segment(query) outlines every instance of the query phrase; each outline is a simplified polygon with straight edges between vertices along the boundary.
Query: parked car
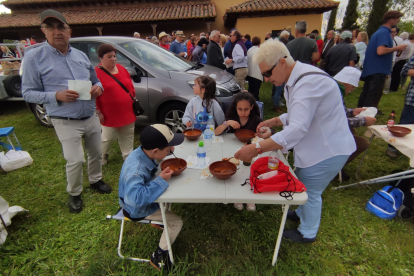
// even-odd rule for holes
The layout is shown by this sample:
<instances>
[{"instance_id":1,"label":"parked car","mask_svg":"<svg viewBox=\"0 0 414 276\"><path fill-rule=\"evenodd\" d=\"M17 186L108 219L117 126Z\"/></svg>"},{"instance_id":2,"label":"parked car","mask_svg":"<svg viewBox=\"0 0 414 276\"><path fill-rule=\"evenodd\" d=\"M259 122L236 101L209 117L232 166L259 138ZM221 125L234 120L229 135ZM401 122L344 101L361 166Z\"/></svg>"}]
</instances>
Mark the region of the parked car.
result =
<instances>
[{"instance_id":1,"label":"parked car","mask_svg":"<svg viewBox=\"0 0 414 276\"><path fill-rule=\"evenodd\" d=\"M195 78L202 75L207 75L215 79L217 83L216 96L219 102L232 102L233 94L238 93L241 89L233 75L216 67L194 63L186 60L154 44L141 39L126 37L100 37L88 37L72 38L69 42L72 47L82 51L87 55L94 67L100 63L97 51L100 45L106 43L112 44L117 50L117 62L125 67L131 76L137 97L140 101L145 111L143 115L138 117L136 123L142 125L157 123L167 124L175 132L182 132L185 128L181 119L184 113L186 105L194 95L192 88ZM29 104L37 119L44 125L51 125L42 105ZM28 48L36 47L37 45Z\"/></svg>"},{"instance_id":2,"label":"parked car","mask_svg":"<svg viewBox=\"0 0 414 276\"><path fill-rule=\"evenodd\" d=\"M19 71L21 58L19 58L23 56L23 52L21 50L24 44L6 43L0 43L0 47L2 46L6 46L14 50L18 57L14 58L0 59L2 67L0 75L0 101L25 101L22 97L21 86L21 79L19 75Z\"/></svg>"}]
</instances>

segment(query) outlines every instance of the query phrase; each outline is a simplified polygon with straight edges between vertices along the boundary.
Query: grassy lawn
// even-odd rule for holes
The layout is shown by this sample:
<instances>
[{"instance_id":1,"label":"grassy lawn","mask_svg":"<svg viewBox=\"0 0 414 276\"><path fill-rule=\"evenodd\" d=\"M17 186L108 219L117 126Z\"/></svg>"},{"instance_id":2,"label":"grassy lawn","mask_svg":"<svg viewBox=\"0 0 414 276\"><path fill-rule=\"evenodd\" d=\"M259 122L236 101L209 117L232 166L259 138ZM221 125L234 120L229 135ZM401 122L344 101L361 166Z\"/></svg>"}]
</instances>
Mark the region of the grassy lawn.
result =
<instances>
[{"instance_id":1,"label":"grassy lawn","mask_svg":"<svg viewBox=\"0 0 414 276\"><path fill-rule=\"evenodd\" d=\"M414 219L403 221L397 218L391 221L382 220L365 211L365 205L375 190L379 189L386 184L350 188L337 191L330 189L340 183L333 181L323 195L323 208L321 226L315 243L306 245L282 242L276 267L270 266L282 213L280 206L258 205L257 212L237 211L232 205L214 204L174 204L172 209L184 219L184 227L173 246L177 265L173 275L414 275ZM35 162L30 166L8 173L0 172L0 194L12 205L19 205L30 211L15 216L9 228L11 232L6 242L0 249L0 275L157 275L156 271L148 264L121 260L116 254L120 222L106 220L104 216L115 213L118 208L117 186L122 160L118 145L114 143L108 164L103 169L104 180L114 188L110 195L101 195L88 188L86 165L83 197L85 208L80 214L70 214L67 207L65 164L60 144L53 129L40 126L23 102L0 102L0 127L13 126L24 149L30 153ZM382 139L374 139L359 174L361 180L385 175L396 169L404 170L409 166L408 158L401 155L394 161L385 156L386 144ZM124 243L124 254L145 258L157 247L161 232L146 225L126 223ZM396 109L397 123L402 110L405 91L383 95L380 108L385 115L377 117L379 124L384 124L392 109ZM265 117L269 118L275 115L271 110L271 85L263 84L260 96L265 105ZM356 181L354 173L360 161L360 157L344 169L352 176L346 185ZM346 100L348 107L355 107L361 91L359 87ZM139 134L142 128L136 128L135 145L139 146ZM298 227L295 223L287 222L286 228ZM366 128L358 128L358 134L363 134Z\"/></svg>"}]
</instances>

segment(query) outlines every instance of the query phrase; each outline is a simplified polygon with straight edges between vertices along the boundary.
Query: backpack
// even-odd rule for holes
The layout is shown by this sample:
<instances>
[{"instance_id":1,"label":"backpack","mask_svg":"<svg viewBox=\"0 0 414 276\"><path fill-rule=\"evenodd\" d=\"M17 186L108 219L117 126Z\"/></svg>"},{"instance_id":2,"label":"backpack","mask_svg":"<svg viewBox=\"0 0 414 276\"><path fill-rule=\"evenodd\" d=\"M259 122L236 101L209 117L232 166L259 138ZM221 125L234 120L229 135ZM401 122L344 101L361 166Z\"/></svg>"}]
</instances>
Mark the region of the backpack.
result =
<instances>
[{"instance_id":1,"label":"backpack","mask_svg":"<svg viewBox=\"0 0 414 276\"><path fill-rule=\"evenodd\" d=\"M404 199L404 195L402 191L396 187L390 186L385 186L380 190L374 193L373 197L369 200L366 206L366 210L381 218L390 220L396 216L398 210L402 204Z\"/></svg>"}]
</instances>

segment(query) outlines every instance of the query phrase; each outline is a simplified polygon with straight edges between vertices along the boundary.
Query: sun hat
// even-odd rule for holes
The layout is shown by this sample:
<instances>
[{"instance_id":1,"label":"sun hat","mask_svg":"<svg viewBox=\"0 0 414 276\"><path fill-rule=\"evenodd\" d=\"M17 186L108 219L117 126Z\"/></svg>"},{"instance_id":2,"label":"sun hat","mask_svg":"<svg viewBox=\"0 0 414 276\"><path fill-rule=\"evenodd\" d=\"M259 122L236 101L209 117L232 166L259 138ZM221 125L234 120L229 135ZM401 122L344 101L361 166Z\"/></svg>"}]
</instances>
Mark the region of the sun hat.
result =
<instances>
[{"instance_id":1,"label":"sun hat","mask_svg":"<svg viewBox=\"0 0 414 276\"><path fill-rule=\"evenodd\" d=\"M185 36L182 30L177 30L175 34L176 36L185 37Z\"/></svg>"},{"instance_id":2,"label":"sun hat","mask_svg":"<svg viewBox=\"0 0 414 276\"><path fill-rule=\"evenodd\" d=\"M354 87L358 87L361 74L361 71L359 70L354 67L348 66L346 66L337 74L333 77L336 80L340 82L350 84L354 86Z\"/></svg>"},{"instance_id":3,"label":"sun hat","mask_svg":"<svg viewBox=\"0 0 414 276\"><path fill-rule=\"evenodd\" d=\"M168 34L163 31L163 33L162 31L159 35L159 39L160 39L165 36L168 36Z\"/></svg>"}]
</instances>

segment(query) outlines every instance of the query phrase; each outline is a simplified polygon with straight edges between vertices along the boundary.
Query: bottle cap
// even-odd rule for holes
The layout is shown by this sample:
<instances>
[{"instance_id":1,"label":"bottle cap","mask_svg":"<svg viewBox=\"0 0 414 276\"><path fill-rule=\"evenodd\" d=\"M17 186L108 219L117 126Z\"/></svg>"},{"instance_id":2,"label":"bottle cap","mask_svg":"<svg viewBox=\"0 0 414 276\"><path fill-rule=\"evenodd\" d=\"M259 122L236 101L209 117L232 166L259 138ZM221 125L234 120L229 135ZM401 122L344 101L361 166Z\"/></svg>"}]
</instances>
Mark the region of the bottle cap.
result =
<instances>
[{"instance_id":1,"label":"bottle cap","mask_svg":"<svg viewBox=\"0 0 414 276\"><path fill-rule=\"evenodd\" d=\"M204 142L202 141L199 142L199 147L203 147L204 146Z\"/></svg>"}]
</instances>

